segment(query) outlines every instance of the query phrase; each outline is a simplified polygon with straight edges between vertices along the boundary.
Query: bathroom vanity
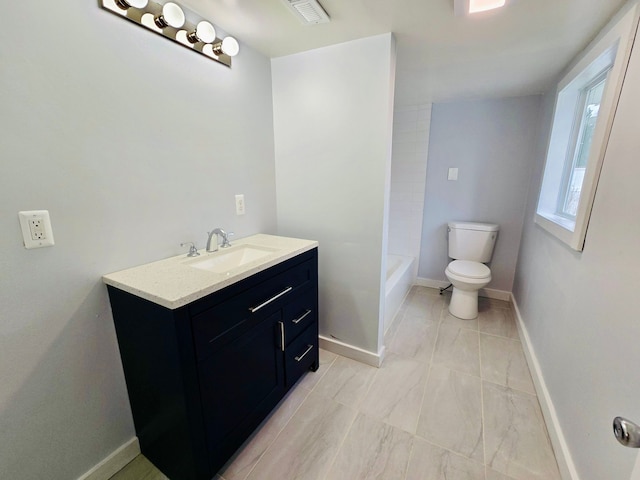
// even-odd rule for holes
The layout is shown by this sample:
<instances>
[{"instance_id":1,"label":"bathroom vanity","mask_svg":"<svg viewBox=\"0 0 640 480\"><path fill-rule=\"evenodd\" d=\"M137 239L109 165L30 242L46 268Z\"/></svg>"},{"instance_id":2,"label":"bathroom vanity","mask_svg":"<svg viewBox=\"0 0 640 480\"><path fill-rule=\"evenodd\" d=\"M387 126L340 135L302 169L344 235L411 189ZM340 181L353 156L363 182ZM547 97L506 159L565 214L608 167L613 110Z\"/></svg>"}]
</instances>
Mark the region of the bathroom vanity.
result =
<instances>
[{"instance_id":1,"label":"bathroom vanity","mask_svg":"<svg viewBox=\"0 0 640 480\"><path fill-rule=\"evenodd\" d=\"M317 242L264 235L258 235L234 242L230 248L188 259L185 255L103 276L108 289L135 426L142 453L172 480L209 480L248 437L305 371L318 369L318 289Z\"/></svg>"}]
</instances>

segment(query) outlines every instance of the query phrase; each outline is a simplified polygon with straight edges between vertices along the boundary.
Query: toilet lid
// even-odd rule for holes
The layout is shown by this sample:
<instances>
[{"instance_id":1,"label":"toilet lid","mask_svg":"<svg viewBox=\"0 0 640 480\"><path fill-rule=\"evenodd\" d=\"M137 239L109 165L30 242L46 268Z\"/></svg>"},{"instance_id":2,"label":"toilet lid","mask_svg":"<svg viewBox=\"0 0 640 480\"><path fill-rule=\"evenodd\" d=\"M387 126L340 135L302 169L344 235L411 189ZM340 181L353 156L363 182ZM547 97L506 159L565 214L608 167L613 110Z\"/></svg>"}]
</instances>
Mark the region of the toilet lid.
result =
<instances>
[{"instance_id":1,"label":"toilet lid","mask_svg":"<svg viewBox=\"0 0 640 480\"><path fill-rule=\"evenodd\" d=\"M449 271L453 274L470 278L483 278L490 276L491 272L487 266L479 262L464 260L456 260L451 262L448 266Z\"/></svg>"}]
</instances>

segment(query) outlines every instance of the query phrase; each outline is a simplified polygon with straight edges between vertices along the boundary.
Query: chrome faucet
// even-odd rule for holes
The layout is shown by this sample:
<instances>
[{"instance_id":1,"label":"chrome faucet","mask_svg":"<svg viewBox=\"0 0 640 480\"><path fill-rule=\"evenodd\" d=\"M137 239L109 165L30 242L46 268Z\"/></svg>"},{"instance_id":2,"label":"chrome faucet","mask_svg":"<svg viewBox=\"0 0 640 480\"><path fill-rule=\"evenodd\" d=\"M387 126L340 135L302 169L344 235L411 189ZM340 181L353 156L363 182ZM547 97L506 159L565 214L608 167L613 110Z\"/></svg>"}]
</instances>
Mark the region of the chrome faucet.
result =
<instances>
[{"instance_id":1,"label":"chrome faucet","mask_svg":"<svg viewBox=\"0 0 640 480\"><path fill-rule=\"evenodd\" d=\"M220 245L221 248L226 248L231 246L228 237L233 235L233 232L226 233L222 228L217 228L208 233L208 238L206 246L206 252L214 252L218 250L218 237L222 237L222 242ZM216 239L213 247L211 246L213 235L216 235Z\"/></svg>"}]
</instances>

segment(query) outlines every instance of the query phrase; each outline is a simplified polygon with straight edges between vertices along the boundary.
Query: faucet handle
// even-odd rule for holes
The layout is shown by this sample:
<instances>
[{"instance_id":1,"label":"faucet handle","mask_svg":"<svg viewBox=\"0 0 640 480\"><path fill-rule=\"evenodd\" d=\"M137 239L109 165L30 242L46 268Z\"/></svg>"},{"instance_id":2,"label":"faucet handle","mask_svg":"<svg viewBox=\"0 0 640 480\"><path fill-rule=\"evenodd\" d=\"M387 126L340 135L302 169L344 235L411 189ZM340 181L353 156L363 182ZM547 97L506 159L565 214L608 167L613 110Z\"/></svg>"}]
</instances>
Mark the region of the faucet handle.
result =
<instances>
[{"instance_id":1,"label":"faucet handle","mask_svg":"<svg viewBox=\"0 0 640 480\"><path fill-rule=\"evenodd\" d=\"M195 257L200 255L194 242L184 242L179 245L183 247L190 244L189 253L188 251L187 257Z\"/></svg>"},{"instance_id":2,"label":"faucet handle","mask_svg":"<svg viewBox=\"0 0 640 480\"><path fill-rule=\"evenodd\" d=\"M223 236L223 241L221 245L220 244L221 248L231 247L232 246L228 238L235 235L234 232L227 232L226 235Z\"/></svg>"}]
</instances>

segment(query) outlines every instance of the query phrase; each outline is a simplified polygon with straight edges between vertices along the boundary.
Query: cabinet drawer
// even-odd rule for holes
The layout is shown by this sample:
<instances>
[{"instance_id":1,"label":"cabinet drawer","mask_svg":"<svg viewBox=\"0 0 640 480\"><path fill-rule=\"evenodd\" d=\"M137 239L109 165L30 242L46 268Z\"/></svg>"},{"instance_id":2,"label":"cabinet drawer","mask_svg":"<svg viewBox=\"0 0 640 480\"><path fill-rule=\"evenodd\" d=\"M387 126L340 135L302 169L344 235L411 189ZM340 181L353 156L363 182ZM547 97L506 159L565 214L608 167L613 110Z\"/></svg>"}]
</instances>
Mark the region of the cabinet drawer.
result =
<instances>
[{"instance_id":1,"label":"cabinet drawer","mask_svg":"<svg viewBox=\"0 0 640 480\"><path fill-rule=\"evenodd\" d=\"M307 328L303 333L286 348L285 353L285 361L286 383L288 387L292 386L300 377L303 373L311 368L315 371L319 365L318 339L317 326L317 322Z\"/></svg>"},{"instance_id":2,"label":"cabinet drawer","mask_svg":"<svg viewBox=\"0 0 640 480\"><path fill-rule=\"evenodd\" d=\"M315 272L312 261L305 261L283 272L266 279L258 284L229 296L225 295L224 291L213 293L212 297L216 296L221 299L217 304L193 316L192 322L197 358L201 360L247 331L263 319L278 310L302 289L311 284ZM207 302L213 300L208 298Z\"/></svg>"},{"instance_id":3,"label":"cabinet drawer","mask_svg":"<svg viewBox=\"0 0 640 480\"><path fill-rule=\"evenodd\" d=\"M318 317L317 306L317 289L311 288L300 294L283 308L283 316L285 340L285 345L289 345L294 339L310 325L316 322Z\"/></svg>"}]
</instances>

